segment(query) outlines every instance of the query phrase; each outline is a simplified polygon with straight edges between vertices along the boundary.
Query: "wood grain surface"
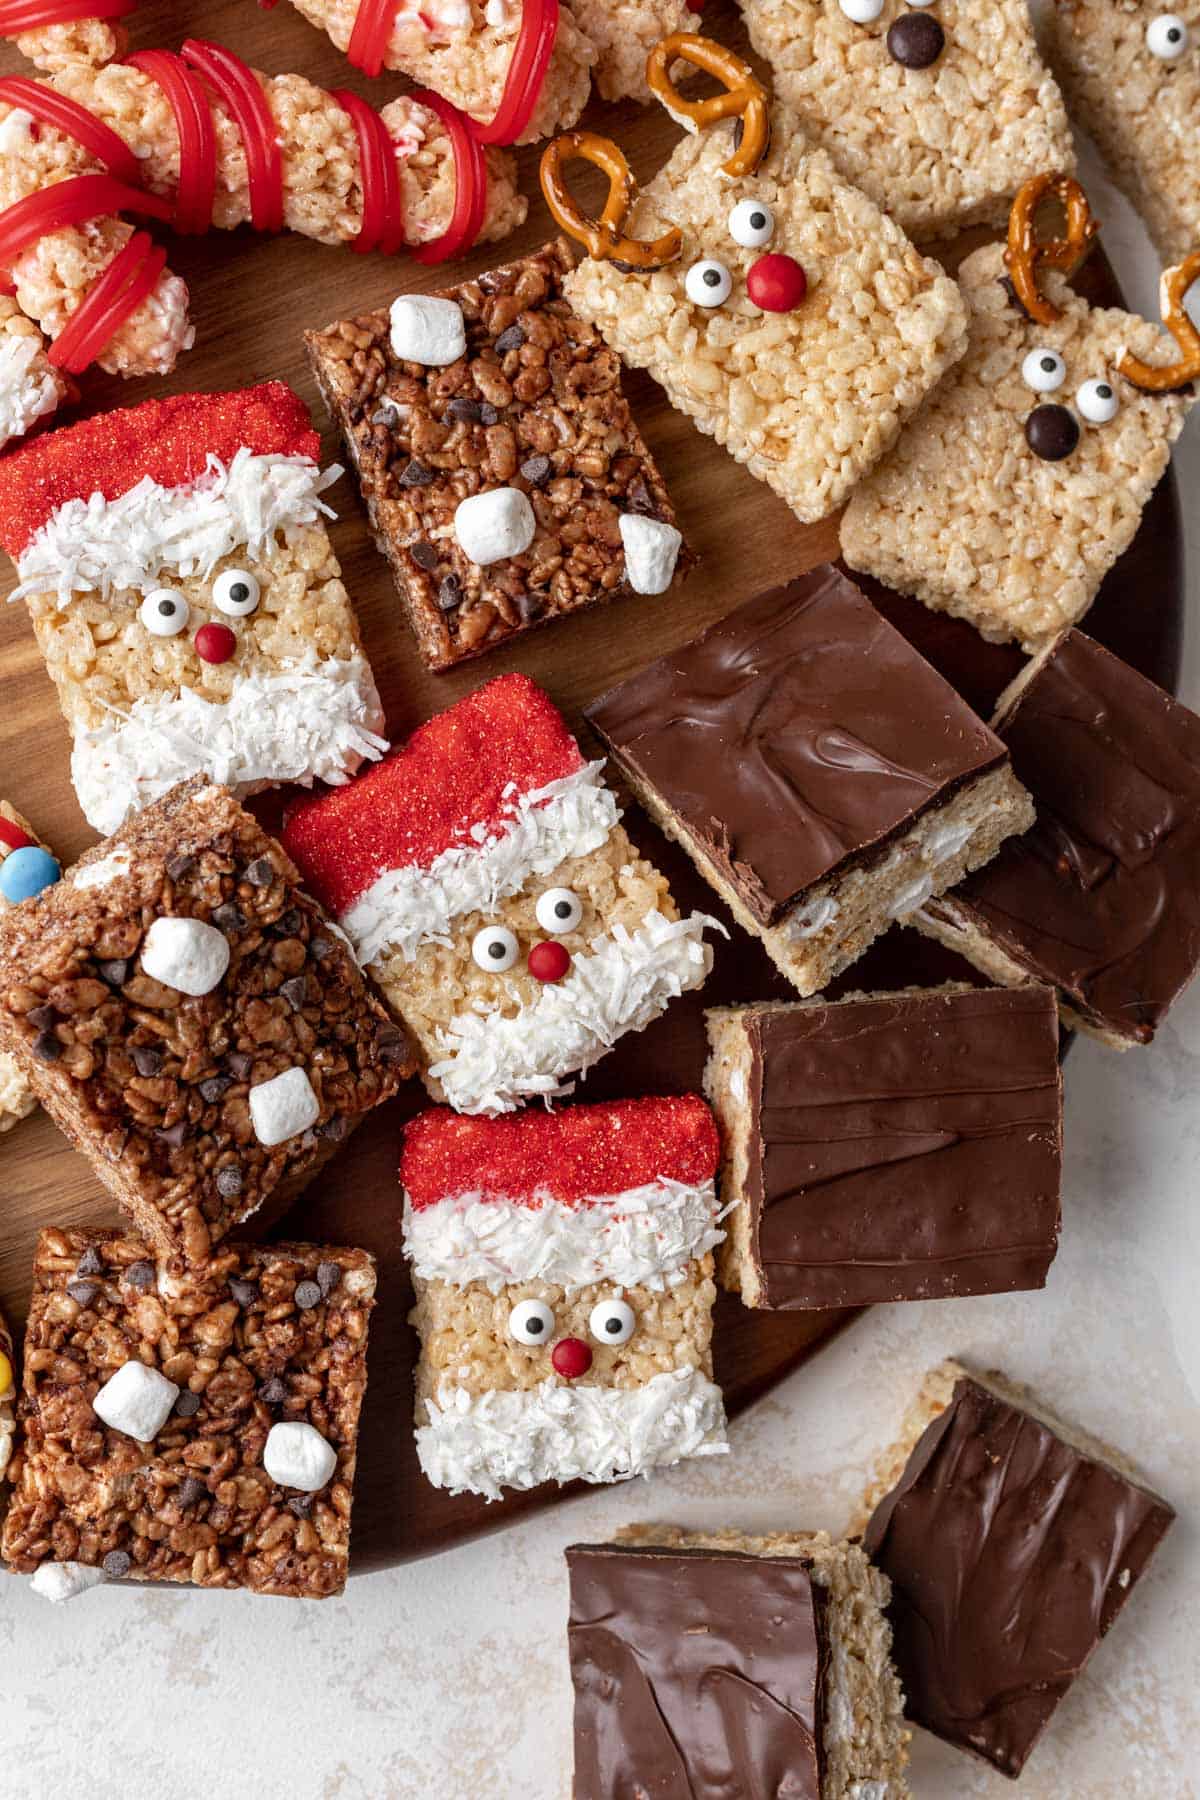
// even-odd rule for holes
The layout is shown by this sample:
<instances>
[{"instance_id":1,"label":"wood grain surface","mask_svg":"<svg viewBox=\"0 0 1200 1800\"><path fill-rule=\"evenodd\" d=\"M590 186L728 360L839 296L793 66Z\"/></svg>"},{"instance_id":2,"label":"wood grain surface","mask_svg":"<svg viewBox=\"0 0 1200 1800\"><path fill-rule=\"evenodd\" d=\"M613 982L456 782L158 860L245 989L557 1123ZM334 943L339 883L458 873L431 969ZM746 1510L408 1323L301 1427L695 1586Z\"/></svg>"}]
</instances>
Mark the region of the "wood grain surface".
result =
<instances>
[{"instance_id":1,"label":"wood grain surface","mask_svg":"<svg viewBox=\"0 0 1200 1800\"><path fill-rule=\"evenodd\" d=\"M576 726L584 703L647 661L688 638L754 592L837 555L836 523L801 527L785 506L671 409L647 377L631 375L626 389L702 564L682 590L664 599L633 598L553 626L450 675L431 676L420 666L385 564L371 543L363 512L347 478L328 496L342 515L331 530L395 739L490 676L519 668L542 683ZM411 1294L401 1252L396 1162L399 1124L424 1102L417 1087L375 1114L302 1198L285 1223L287 1236L364 1245L380 1258L379 1302L371 1328L370 1377L356 1488L354 1568L360 1570L428 1554L561 1497L544 1491L495 1504L434 1492L419 1476L412 1446L412 1369L417 1346L406 1320ZM290 382L314 406L330 461L339 455L302 353L301 331L390 301L397 291L435 288L439 275L406 259L364 258L290 236L264 240L244 230L197 239L168 239L171 265L190 283L198 344L165 383L87 377L84 410L95 411L164 393L235 386L274 376ZM0 608L0 787L68 863L94 841L69 787L67 736L22 607ZM40 1113L0 1139L0 1302L16 1328L23 1323L35 1233L42 1225L113 1224L113 1206L84 1163ZM790 995L759 947L728 921L731 933L703 995L686 997L649 1031L625 1042L588 1077L581 1098L695 1088L702 1072L704 1004ZM1088 628L1166 686L1176 678L1183 589L1177 496L1169 478L1153 501L1137 543L1108 581ZM175 48L187 34L222 40L267 73L295 70L326 86L352 86L381 105L404 85L392 76L368 83L286 5L265 12L250 0L146 5L131 21L133 46ZM716 1365L733 1414L741 1410L808 1356L849 1314L753 1314L723 1295L716 1313ZM889 614L980 708L987 708L1020 659L867 583ZM890 986L970 971L911 932L896 930L853 971L854 986ZM679 137L664 112L627 106L591 108L586 121L620 139L639 175L649 177ZM533 199L527 226L502 246L483 247L443 277L456 280L542 243L551 229L536 188L536 150L521 155L524 191ZM669 874L682 908L723 909L682 857L635 813L631 832ZM705 30L743 45L734 9L723 0L705 10ZM1085 274L1097 293L1112 298L1111 275L1098 258ZM0 48L0 73L24 68L14 52Z\"/></svg>"}]
</instances>

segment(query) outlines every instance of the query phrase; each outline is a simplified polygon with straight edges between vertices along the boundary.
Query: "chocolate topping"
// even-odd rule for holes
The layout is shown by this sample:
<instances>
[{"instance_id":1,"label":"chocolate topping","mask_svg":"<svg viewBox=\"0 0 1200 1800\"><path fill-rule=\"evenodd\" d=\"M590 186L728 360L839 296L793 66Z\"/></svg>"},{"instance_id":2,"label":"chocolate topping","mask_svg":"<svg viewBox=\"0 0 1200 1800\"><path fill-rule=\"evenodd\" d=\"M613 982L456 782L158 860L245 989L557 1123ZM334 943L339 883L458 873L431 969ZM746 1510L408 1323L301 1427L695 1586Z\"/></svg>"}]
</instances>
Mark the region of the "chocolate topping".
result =
<instances>
[{"instance_id":1,"label":"chocolate topping","mask_svg":"<svg viewBox=\"0 0 1200 1800\"><path fill-rule=\"evenodd\" d=\"M1058 1704L1121 1609L1175 1515L1167 1504L1108 1466L1066 1443L1042 1422L971 1379L958 1381L950 1406L931 1423L913 1451L901 1479L875 1510L864 1537L865 1550L892 1581L893 1653L906 1694L908 1716L953 1744L974 1751L1009 1776L1017 1776Z\"/></svg>"},{"instance_id":2,"label":"chocolate topping","mask_svg":"<svg viewBox=\"0 0 1200 1800\"><path fill-rule=\"evenodd\" d=\"M839 868L874 859L928 807L946 801L961 785L1006 761L1003 744L954 691L839 571L827 565L752 600L688 645L648 667L586 709L588 718L632 777L654 788L696 849L736 891L757 921L771 925L814 883Z\"/></svg>"},{"instance_id":3,"label":"chocolate topping","mask_svg":"<svg viewBox=\"0 0 1200 1800\"><path fill-rule=\"evenodd\" d=\"M732 1795L787 1795L789 1800L821 1800L824 1687L828 1654L822 1593L803 1559L676 1548L609 1546L568 1547L571 1594L569 1649L575 1692L575 1800L613 1800L643 1794L681 1800L725 1800Z\"/></svg>"},{"instance_id":4,"label":"chocolate topping","mask_svg":"<svg viewBox=\"0 0 1200 1800\"><path fill-rule=\"evenodd\" d=\"M749 1100L753 1111L747 1174L752 1252L763 1286L762 1305L781 1308L820 1308L1041 1287L1058 1245L1061 1115L1057 1011L1051 989L1031 987L888 996L824 1005L763 1007L744 1019L752 1057Z\"/></svg>"}]
</instances>

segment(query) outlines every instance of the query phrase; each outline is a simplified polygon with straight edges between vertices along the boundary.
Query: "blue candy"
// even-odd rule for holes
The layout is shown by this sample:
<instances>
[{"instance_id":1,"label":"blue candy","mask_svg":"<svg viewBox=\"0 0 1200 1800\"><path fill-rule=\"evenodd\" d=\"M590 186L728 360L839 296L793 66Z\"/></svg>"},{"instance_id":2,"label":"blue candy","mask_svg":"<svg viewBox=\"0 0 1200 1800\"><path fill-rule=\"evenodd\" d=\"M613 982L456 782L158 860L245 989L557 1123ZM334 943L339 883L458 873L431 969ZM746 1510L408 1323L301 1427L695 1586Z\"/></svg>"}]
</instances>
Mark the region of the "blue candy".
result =
<instances>
[{"instance_id":1,"label":"blue candy","mask_svg":"<svg viewBox=\"0 0 1200 1800\"><path fill-rule=\"evenodd\" d=\"M11 852L0 865L0 895L13 904L32 897L59 880L62 871L58 861L46 851L37 846L24 846Z\"/></svg>"}]
</instances>

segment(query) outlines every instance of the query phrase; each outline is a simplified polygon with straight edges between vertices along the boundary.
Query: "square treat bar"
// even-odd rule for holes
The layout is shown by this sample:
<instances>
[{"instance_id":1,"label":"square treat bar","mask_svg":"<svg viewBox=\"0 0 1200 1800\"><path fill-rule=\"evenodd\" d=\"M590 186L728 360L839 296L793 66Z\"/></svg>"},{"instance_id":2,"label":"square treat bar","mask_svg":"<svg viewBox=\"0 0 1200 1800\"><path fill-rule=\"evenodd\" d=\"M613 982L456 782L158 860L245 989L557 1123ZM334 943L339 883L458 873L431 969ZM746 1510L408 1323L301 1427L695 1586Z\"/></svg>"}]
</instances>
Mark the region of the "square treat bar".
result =
<instances>
[{"instance_id":1,"label":"square treat bar","mask_svg":"<svg viewBox=\"0 0 1200 1800\"><path fill-rule=\"evenodd\" d=\"M757 598L596 701L586 712L649 813L686 849L746 930L759 937L777 965L805 996L820 991L883 931L994 855L1002 840L1032 823L1032 806L1013 774L1002 742L841 573L826 566Z\"/></svg>"},{"instance_id":2,"label":"square treat bar","mask_svg":"<svg viewBox=\"0 0 1200 1800\"><path fill-rule=\"evenodd\" d=\"M704 1083L723 1130L722 1201L736 1204L718 1260L720 1280L749 1306L784 1309L823 1308L1041 1288L1058 1244L1062 1112L1057 1010L1051 988L980 989L951 984L939 989L848 997L835 1003L765 1004L716 1009L706 1014L712 1050Z\"/></svg>"},{"instance_id":3,"label":"square treat bar","mask_svg":"<svg viewBox=\"0 0 1200 1800\"><path fill-rule=\"evenodd\" d=\"M690 564L661 475L621 393L619 361L563 297L563 277L572 263L562 242L433 297L401 296L390 310L348 319L306 337L309 355L325 400L355 466L379 545L388 557L424 661L437 671L487 651L519 632L629 591L659 595ZM497 536L488 526L487 514L515 521L516 537Z\"/></svg>"},{"instance_id":4,"label":"square treat bar","mask_svg":"<svg viewBox=\"0 0 1200 1800\"><path fill-rule=\"evenodd\" d=\"M28 822L9 802L0 799L0 919L15 905L37 893L60 877L60 866ZM0 1049L0 1134L4 1133L35 1110L37 1102L17 1062L9 1052Z\"/></svg>"},{"instance_id":5,"label":"square treat bar","mask_svg":"<svg viewBox=\"0 0 1200 1800\"><path fill-rule=\"evenodd\" d=\"M1071 630L1029 665L1001 698L996 724L1037 804L1036 823L951 894L930 900L911 922L966 957L990 979L1003 982L1048 981L1057 988L1063 1020L1120 1050L1149 1042L1170 1006L1200 966L1200 718L1081 632Z\"/></svg>"},{"instance_id":6,"label":"square treat bar","mask_svg":"<svg viewBox=\"0 0 1200 1800\"><path fill-rule=\"evenodd\" d=\"M771 64L777 93L792 108L805 132L828 151L838 169L918 241L947 238L973 224L1003 224L1010 200L1024 180L1045 168L1072 171L1075 153L1062 97L1038 50L1026 0L941 0L936 9L919 15L902 0L880 0L851 17L838 0L740 0L753 46Z\"/></svg>"},{"instance_id":7,"label":"square treat bar","mask_svg":"<svg viewBox=\"0 0 1200 1800\"><path fill-rule=\"evenodd\" d=\"M320 470L319 441L302 401L281 382L230 393L184 394L96 417L36 439L0 463L0 542L14 560L35 632L73 739L71 776L83 813L99 833L110 833L130 813L200 771L244 794L285 781L338 780L386 747L380 703L324 521L333 514L320 496L341 470Z\"/></svg>"},{"instance_id":8,"label":"square treat bar","mask_svg":"<svg viewBox=\"0 0 1200 1800\"><path fill-rule=\"evenodd\" d=\"M364 1113L392 1093L410 1067L404 1035L372 996L345 942L305 892L284 852L225 790L196 777L133 818L116 836L87 853L65 879L0 922L0 1047L14 1055L38 1099L93 1167L141 1235L159 1251L198 1259L271 1198L278 1208L310 1178Z\"/></svg>"},{"instance_id":9,"label":"square treat bar","mask_svg":"<svg viewBox=\"0 0 1200 1800\"><path fill-rule=\"evenodd\" d=\"M711 1378L712 1248L721 1240L715 1194L719 1142L711 1113L698 1096L523 1111L497 1120L467 1119L440 1108L421 1115L407 1129L402 1160L405 1247L413 1265L421 1355L417 1370L417 1449L423 1471L434 1486L499 1498L505 1488L528 1489L548 1481L611 1482L726 1448L723 1401Z\"/></svg>"},{"instance_id":10,"label":"square treat bar","mask_svg":"<svg viewBox=\"0 0 1200 1800\"><path fill-rule=\"evenodd\" d=\"M1057 0L1044 17L1046 50L1075 117L1102 150L1114 178L1143 217L1162 256L1172 263L1200 248L1200 193L1195 174L1196 131L1200 110L1200 7L1195 0L1174 0L1169 13L1137 0Z\"/></svg>"},{"instance_id":11,"label":"square treat bar","mask_svg":"<svg viewBox=\"0 0 1200 1800\"><path fill-rule=\"evenodd\" d=\"M890 1632L884 1612L889 1586L856 1544L835 1541L822 1532L754 1537L733 1531L691 1532L672 1527L640 1526L622 1530L616 1543L568 1547L571 1604L568 1640L575 1695L575 1800L679 1793L696 1800L775 1795L795 1800L908 1800L906 1740L900 1686L890 1659Z\"/></svg>"},{"instance_id":12,"label":"square treat bar","mask_svg":"<svg viewBox=\"0 0 1200 1800\"><path fill-rule=\"evenodd\" d=\"M992 641L1018 640L1031 654L1088 610L1107 571L1131 542L1193 399L1190 393L1143 393L1115 372L1126 348L1152 362L1166 362L1163 334L1146 321L1118 309L1090 307L1052 271L1042 279L1063 317L1051 325L1032 321L1010 295L1003 248L991 244L968 257L958 275L970 313L970 344L966 357L942 384L891 454L854 493L840 527L845 561L926 604L966 620Z\"/></svg>"},{"instance_id":13,"label":"square treat bar","mask_svg":"<svg viewBox=\"0 0 1200 1800\"><path fill-rule=\"evenodd\" d=\"M616 797L602 781L603 762L586 762L560 713L530 679L513 673L489 683L422 726L375 769L341 791L298 801L288 813L282 840L312 889L340 922L358 956L417 1040L427 1089L462 1112L507 1112L530 1098L562 1094L627 1032L644 1028L682 993L702 985L712 963L702 913L680 918L664 877L635 850L621 825Z\"/></svg>"},{"instance_id":14,"label":"square treat bar","mask_svg":"<svg viewBox=\"0 0 1200 1800\"><path fill-rule=\"evenodd\" d=\"M2 1540L3 1559L51 1599L67 1598L101 1578L177 1582L315 1599L340 1592L346 1578L359 1415L366 1384L366 1345L375 1287L374 1260L362 1250L290 1244L223 1245L199 1268L174 1259L157 1267L144 1243L112 1231L46 1230L39 1235L24 1360L19 1446L11 1467L13 1492Z\"/></svg>"},{"instance_id":15,"label":"square treat bar","mask_svg":"<svg viewBox=\"0 0 1200 1800\"><path fill-rule=\"evenodd\" d=\"M867 1504L863 1548L891 1582L894 1650L909 1719L1016 1778L1070 1687L1126 1602L1175 1516L1171 1507L1140 1483L1125 1461L1106 1446L1062 1422L999 1375L979 1376L949 1362L932 1371L902 1427L901 1439Z\"/></svg>"}]
</instances>

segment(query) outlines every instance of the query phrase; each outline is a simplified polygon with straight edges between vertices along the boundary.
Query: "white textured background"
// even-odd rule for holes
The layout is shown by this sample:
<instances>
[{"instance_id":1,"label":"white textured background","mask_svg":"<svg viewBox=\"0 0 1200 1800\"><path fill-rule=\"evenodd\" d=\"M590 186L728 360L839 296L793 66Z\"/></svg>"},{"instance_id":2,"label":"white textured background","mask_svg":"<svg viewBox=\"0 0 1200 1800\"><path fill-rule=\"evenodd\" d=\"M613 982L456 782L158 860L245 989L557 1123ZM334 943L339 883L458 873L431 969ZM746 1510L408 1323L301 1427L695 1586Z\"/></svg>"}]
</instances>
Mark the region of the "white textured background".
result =
<instances>
[{"instance_id":1,"label":"white textured background","mask_svg":"<svg viewBox=\"0 0 1200 1800\"><path fill-rule=\"evenodd\" d=\"M1119 1056L1081 1042L1068 1064L1064 1243L1044 1294L878 1308L734 1427L731 1458L593 1496L433 1561L353 1581L340 1601L304 1603L205 1593L97 1590L67 1607L51 1608L15 1579L0 1583L0 1795L6 1800L244 1800L569 1800L570 1697L565 1650L566 1587L561 1549L570 1540L602 1539L633 1517L761 1529L843 1526L870 1460L891 1435L924 1367L951 1352L1001 1366L1041 1390L1049 1402L1134 1455L1182 1515L1148 1577L1060 1712L1020 1783L1021 1800L1186 1800L1200 1793L1200 1643L1195 1608L1200 1574L1200 1339L1196 1298L1200 1261L1200 984L1178 1007L1152 1050ZM1095 171L1085 168L1088 189L1131 303L1155 315L1157 264L1136 222ZM911 1775L920 1800L1013 1796L1011 1784L918 1732ZM1200 604L1200 431L1194 418L1176 456L1188 521L1191 612ZM1200 708L1200 629L1191 621L1183 697Z\"/></svg>"}]
</instances>

